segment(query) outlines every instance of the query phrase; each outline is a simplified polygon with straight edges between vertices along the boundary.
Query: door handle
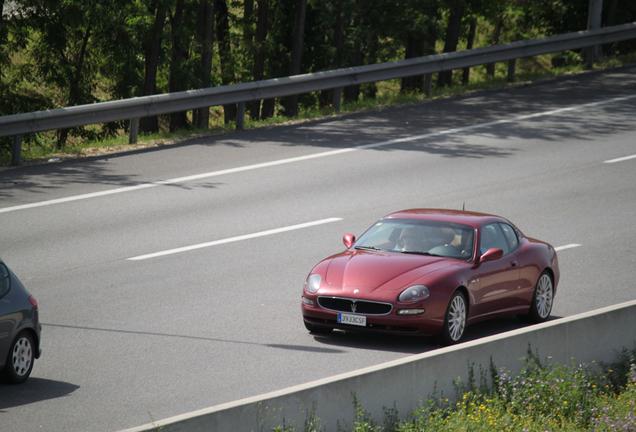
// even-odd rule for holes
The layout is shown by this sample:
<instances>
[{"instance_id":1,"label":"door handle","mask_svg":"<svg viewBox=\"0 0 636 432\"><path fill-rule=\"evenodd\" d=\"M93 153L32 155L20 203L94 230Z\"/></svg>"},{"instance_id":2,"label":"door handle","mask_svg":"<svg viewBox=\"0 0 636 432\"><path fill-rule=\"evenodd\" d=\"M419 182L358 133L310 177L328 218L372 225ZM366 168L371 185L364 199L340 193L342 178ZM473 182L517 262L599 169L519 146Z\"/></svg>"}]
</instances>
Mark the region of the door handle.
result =
<instances>
[{"instance_id":1,"label":"door handle","mask_svg":"<svg viewBox=\"0 0 636 432\"><path fill-rule=\"evenodd\" d=\"M512 267L516 267L518 265L517 261L511 261L510 263Z\"/></svg>"}]
</instances>

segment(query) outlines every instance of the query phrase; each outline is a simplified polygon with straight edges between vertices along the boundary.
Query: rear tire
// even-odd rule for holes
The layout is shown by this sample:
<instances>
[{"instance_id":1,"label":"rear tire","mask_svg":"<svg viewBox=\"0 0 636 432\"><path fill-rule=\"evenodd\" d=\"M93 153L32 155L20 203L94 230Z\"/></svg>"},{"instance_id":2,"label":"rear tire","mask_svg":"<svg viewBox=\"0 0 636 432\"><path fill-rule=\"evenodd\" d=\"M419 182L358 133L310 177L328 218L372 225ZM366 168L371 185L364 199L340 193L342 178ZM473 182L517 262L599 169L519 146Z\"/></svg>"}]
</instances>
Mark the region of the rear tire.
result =
<instances>
[{"instance_id":1,"label":"rear tire","mask_svg":"<svg viewBox=\"0 0 636 432\"><path fill-rule=\"evenodd\" d=\"M437 336L438 344L445 346L452 345L458 343L461 339L464 333L466 327L467 313L467 307L465 297L460 291L456 291L452 296L449 302L445 316L443 328L442 332Z\"/></svg>"},{"instance_id":2,"label":"rear tire","mask_svg":"<svg viewBox=\"0 0 636 432\"><path fill-rule=\"evenodd\" d=\"M5 382L11 384L21 384L25 382L32 371L34 359L34 346L33 339L28 331L22 331L14 340L7 355L4 369L1 371L0 378Z\"/></svg>"},{"instance_id":3,"label":"rear tire","mask_svg":"<svg viewBox=\"0 0 636 432\"><path fill-rule=\"evenodd\" d=\"M304 321L304 324L306 328L310 333L317 334L327 334L331 333L333 329L328 327L317 326Z\"/></svg>"}]
</instances>

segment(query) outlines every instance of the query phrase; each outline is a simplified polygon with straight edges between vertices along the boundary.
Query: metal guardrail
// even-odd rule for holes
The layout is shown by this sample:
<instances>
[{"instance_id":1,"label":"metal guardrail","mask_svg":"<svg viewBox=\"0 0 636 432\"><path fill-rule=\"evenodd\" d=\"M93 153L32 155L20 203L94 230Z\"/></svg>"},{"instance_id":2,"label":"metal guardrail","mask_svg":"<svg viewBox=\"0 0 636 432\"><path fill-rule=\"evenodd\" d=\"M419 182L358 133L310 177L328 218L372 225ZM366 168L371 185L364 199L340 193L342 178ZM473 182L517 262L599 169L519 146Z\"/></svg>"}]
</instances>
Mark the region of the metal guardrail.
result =
<instances>
[{"instance_id":1,"label":"metal guardrail","mask_svg":"<svg viewBox=\"0 0 636 432\"><path fill-rule=\"evenodd\" d=\"M382 81L451 70L504 61L511 61L509 70L514 74L514 61L520 58L584 48L632 39L636 39L636 22L627 24L487 47L377 64L239 84L149 96L5 116L0 117L0 137L14 136L14 155L21 145L21 135L127 119L131 119L132 126L136 126L138 118L235 103L241 104L251 101L331 89L340 90L346 86ZM339 108L340 91L336 91L334 107ZM243 118L237 118L237 127L242 127Z\"/></svg>"}]
</instances>

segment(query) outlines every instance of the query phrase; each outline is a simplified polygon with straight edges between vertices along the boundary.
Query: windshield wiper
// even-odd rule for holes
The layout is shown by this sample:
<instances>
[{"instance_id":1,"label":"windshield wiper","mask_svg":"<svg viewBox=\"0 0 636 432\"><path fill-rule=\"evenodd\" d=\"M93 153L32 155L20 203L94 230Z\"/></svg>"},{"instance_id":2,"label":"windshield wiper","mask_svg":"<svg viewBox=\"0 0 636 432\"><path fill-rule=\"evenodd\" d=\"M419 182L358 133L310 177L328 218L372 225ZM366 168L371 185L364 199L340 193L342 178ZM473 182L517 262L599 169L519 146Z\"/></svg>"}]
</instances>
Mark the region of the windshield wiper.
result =
<instances>
[{"instance_id":1,"label":"windshield wiper","mask_svg":"<svg viewBox=\"0 0 636 432\"><path fill-rule=\"evenodd\" d=\"M409 254L413 254L438 257L443 257L443 255L440 255L428 252L420 251L402 251L402 253Z\"/></svg>"},{"instance_id":2,"label":"windshield wiper","mask_svg":"<svg viewBox=\"0 0 636 432\"><path fill-rule=\"evenodd\" d=\"M371 250L378 251L383 250L372 246L355 246L355 249L360 250Z\"/></svg>"}]
</instances>

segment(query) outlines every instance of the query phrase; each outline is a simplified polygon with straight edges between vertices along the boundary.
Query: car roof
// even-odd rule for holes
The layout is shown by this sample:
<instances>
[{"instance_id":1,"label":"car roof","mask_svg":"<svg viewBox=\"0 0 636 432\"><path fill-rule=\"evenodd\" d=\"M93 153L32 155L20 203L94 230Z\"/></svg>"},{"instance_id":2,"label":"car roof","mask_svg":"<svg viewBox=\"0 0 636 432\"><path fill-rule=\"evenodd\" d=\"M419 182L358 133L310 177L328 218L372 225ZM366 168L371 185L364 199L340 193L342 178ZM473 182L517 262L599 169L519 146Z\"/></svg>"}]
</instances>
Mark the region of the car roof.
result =
<instances>
[{"instance_id":1,"label":"car roof","mask_svg":"<svg viewBox=\"0 0 636 432\"><path fill-rule=\"evenodd\" d=\"M401 218L424 219L449 222L467 225L475 227L480 227L488 223L495 222L509 222L498 216L483 213L446 209L408 209L386 215L383 219L388 218Z\"/></svg>"}]
</instances>

